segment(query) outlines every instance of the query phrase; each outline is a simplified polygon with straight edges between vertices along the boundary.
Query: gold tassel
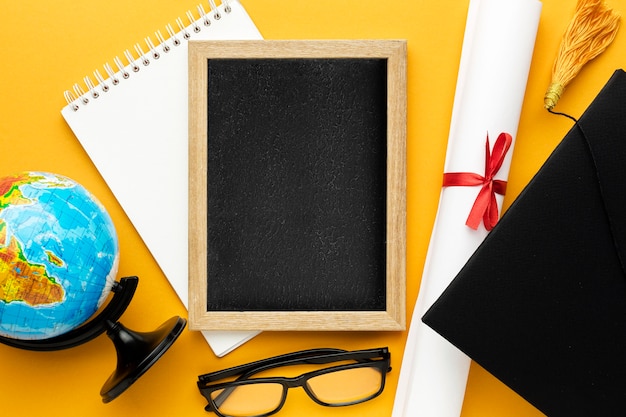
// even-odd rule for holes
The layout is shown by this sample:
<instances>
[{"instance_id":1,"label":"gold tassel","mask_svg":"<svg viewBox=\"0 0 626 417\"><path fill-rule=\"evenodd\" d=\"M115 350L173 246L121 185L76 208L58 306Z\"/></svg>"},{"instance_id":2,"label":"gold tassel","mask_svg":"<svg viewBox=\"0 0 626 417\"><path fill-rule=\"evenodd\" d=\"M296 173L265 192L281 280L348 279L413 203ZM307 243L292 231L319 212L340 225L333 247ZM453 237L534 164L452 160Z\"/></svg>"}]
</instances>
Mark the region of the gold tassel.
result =
<instances>
[{"instance_id":1,"label":"gold tassel","mask_svg":"<svg viewBox=\"0 0 626 417\"><path fill-rule=\"evenodd\" d=\"M601 54L615 38L620 22L619 14L606 6L602 0L579 0L577 4L575 14L564 34L552 72L552 80L544 97L544 107L551 111L557 103L566 86L579 72L586 63Z\"/></svg>"}]
</instances>

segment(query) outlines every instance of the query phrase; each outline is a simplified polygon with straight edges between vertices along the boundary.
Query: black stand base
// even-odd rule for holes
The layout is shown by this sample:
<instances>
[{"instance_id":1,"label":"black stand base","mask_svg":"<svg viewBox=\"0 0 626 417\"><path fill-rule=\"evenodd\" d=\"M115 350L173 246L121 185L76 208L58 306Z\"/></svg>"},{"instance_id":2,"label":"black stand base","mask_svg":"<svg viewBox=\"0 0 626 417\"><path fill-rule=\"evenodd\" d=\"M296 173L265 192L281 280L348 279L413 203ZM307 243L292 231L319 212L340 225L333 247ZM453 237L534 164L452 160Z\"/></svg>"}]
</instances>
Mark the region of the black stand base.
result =
<instances>
[{"instance_id":1,"label":"black stand base","mask_svg":"<svg viewBox=\"0 0 626 417\"><path fill-rule=\"evenodd\" d=\"M125 277L113 286L114 295L108 305L94 318L85 324L65 334L51 338L39 340L30 340L14 339L0 336L0 343L22 349L38 351L51 351L65 349L80 345L93 339L106 331L109 337L114 343L117 353L117 368L105 383L101 391L102 400L106 403L117 397L149 369L169 348L182 332L186 325L186 320L177 316L170 319L153 332L143 333L130 330L117 321L127 308L134 294L138 284L138 277Z\"/></svg>"},{"instance_id":2,"label":"black stand base","mask_svg":"<svg viewBox=\"0 0 626 417\"><path fill-rule=\"evenodd\" d=\"M154 331L147 333L135 332L128 329L120 323L111 323L111 327L106 333L114 343L117 353L117 368L105 383L100 392L103 402L107 403L116 398L149 369L169 348L180 335L186 324L186 320L179 317L173 317Z\"/></svg>"}]
</instances>

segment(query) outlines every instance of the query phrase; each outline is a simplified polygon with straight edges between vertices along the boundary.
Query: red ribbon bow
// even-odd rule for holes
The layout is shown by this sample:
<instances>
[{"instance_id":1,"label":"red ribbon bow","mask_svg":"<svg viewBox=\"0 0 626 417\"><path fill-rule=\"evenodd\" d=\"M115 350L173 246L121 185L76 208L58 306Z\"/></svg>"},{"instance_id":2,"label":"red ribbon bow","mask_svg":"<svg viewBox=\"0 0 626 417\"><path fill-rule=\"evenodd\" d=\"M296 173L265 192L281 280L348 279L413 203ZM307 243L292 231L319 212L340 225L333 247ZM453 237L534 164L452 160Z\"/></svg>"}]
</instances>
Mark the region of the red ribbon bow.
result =
<instances>
[{"instance_id":1,"label":"red ribbon bow","mask_svg":"<svg viewBox=\"0 0 626 417\"><path fill-rule=\"evenodd\" d=\"M466 225L476 230L482 220L487 230L491 231L499 219L498 209L495 194L505 195L507 183L506 181L494 179L494 177L501 167L505 157L512 143L512 138L510 134L502 132L498 137L494 146L493 151L490 151L489 137L487 134L486 145L485 176L473 173L459 172L461 173L444 173L443 186L476 186L481 185L482 187L474 203L466 222Z\"/></svg>"}]
</instances>

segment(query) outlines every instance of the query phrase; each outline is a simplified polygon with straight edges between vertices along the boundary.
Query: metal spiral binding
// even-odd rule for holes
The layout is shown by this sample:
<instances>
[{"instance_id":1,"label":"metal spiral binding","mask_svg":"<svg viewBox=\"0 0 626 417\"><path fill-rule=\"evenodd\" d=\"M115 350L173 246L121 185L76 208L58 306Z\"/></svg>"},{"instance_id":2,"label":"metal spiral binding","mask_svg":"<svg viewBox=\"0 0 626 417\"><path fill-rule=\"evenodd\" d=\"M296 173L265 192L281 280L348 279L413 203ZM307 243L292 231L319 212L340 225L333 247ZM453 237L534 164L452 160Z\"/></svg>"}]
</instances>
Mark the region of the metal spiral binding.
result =
<instances>
[{"instance_id":1,"label":"metal spiral binding","mask_svg":"<svg viewBox=\"0 0 626 417\"><path fill-rule=\"evenodd\" d=\"M150 61L148 57L146 57L144 52L139 43L136 43L134 47L141 61L144 66L148 66L150 63Z\"/></svg>"},{"instance_id":2,"label":"metal spiral binding","mask_svg":"<svg viewBox=\"0 0 626 417\"><path fill-rule=\"evenodd\" d=\"M84 82L87 86L87 90L92 92L91 93L93 98L97 98L99 97L99 93L95 90L95 86L91 80L88 76L87 76L83 78Z\"/></svg>"},{"instance_id":3,"label":"metal spiral binding","mask_svg":"<svg viewBox=\"0 0 626 417\"><path fill-rule=\"evenodd\" d=\"M110 87L105 82L105 80L100 73L99 70L95 70L94 72L94 76L95 76L98 82L98 85L101 86L101 87L104 92L108 92Z\"/></svg>"},{"instance_id":4,"label":"metal spiral binding","mask_svg":"<svg viewBox=\"0 0 626 417\"><path fill-rule=\"evenodd\" d=\"M127 79L131 76L130 75L126 70L120 58L116 56L114 59L114 61L120 73L122 73L122 77L125 79Z\"/></svg>"},{"instance_id":5,"label":"metal spiral binding","mask_svg":"<svg viewBox=\"0 0 626 417\"><path fill-rule=\"evenodd\" d=\"M130 51L128 49L124 51L124 54L127 60L132 67L133 72L138 72L140 69L140 67L136 64L132 55Z\"/></svg>"},{"instance_id":6,"label":"metal spiral binding","mask_svg":"<svg viewBox=\"0 0 626 417\"><path fill-rule=\"evenodd\" d=\"M86 87L86 91L78 84L74 84L73 91L68 90L64 91L64 98L73 111L78 111L81 106L87 106L90 102L89 94L93 99L99 99L101 92L105 93L115 86L119 85L122 79L130 79L132 73L128 71L128 67L134 72L140 72L140 62L144 68L148 66L152 60L158 60L161 56L160 48L163 53L168 53L171 49L168 40L175 47L181 44L181 35L184 40L190 40L193 33L198 33L202 30L202 26L207 27L211 26L211 19L220 20L222 16L214 0L208 0L210 11L207 13L201 3L196 7L200 17L196 19L191 11L185 12L190 25L186 27L183 21L179 16L175 21L179 31L175 32L171 24L167 24L165 28L169 36L166 40L159 29L155 33L158 43L154 44L150 37L145 37L144 42L148 49L146 53L140 44L136 43L134 47L137 57L136 59L128 48L123 52L128 64L124 65L121 59L116 56L113 61L117 69L116 71L107 61L103 67L109 78L105 79L97 68L93 73L96 83L87 75L83 80ZM230 13L232 9L229 4L229 0L222 0L224 13Z\"/></svg>"},{"instance_id":7,"label":"metal spiral binding","mask_svg":"<svg viewBox=\"0 0 626 417\"><path fill-rule=\"evenodd\" d=\"M166 53L170 51L170 47L167 44L160 30L158 30L155 34L158 40L160 45L162 45L163 52Z\"/></svg>"},{"instance_id":8,"label":"metal spiral binding","mask_svg":"<svg viewBox=\"0 0 626 417\"><path fill-rule=\"evenodd\" d=\"M116 76L116 75L109 63L105 63L104 66L105 71L106 71L109 76L109 79L111 79L113 85L118 85L120 81L119 80Z\"/></svg>"},{"instance_id":9,"label":"metal spiral binding","mask_svg":"<svg viewBox=\"0 0 626 417\"><path fill-rule=\"evenodd\" d=\"M210 26L211 22L209 17L200 3L197 7L199 13L202 19L204 26Z\"/></svg>"},{"instance_id":10,"label":"metal spiral binding","mask_svg":"<svg viewBox=\"0 0 626 417\"><path fill-rule=\"evenodd\" d=\"M149 47L152 55L152 58L155 59L155 60L160 58L160 54L157 50L150 37L146 37L144 40Z\"/></svg>"}]
</instances>

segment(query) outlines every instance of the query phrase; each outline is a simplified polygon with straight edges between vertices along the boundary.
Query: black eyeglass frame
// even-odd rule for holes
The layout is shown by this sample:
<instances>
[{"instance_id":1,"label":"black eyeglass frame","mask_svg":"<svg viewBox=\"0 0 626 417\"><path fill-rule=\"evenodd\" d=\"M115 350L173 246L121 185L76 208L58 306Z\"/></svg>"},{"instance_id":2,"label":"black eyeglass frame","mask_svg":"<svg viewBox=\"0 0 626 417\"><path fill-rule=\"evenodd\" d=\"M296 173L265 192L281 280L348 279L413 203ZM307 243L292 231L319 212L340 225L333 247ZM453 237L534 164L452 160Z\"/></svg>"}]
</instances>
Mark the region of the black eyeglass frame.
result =
<instances>
[{"instance_id":1,"label":"black eyeglass frame","mask_svg":"<svg viewBox=\"0 0 626 417\"><path fill-rule=\"evenodd\" d=\"M381 348L352 351L328 348L306 350L273 357L198 376L197 384L201 393L207 400L209 404L205 407L205 411L212 411L220 417L228 417L219 411L220 398L224 399L236 386L263 383L281 384L283 388L280 404L273 410L255 417L265 417L277 413L284 405L289 388L302 387L309 397L315 402L323 406L335 407L352 405L368 401L380 395L384 389L387 373L391 371L390 362L390 353L387 347ZM381 373L381 382L379 390L370 396L354 401L342 403L327 403L319 400L306 384L309 379L325 374L348 369L354 369L363 367L378 368ZM313 371L294 377L284 377L250 378L250 376L269 369L287 366L307 364L324 364L343 361L354 360L354 363L344 364ZM212 384L213 382L239 375L234 381ZM225 390L215 398L210 397L212 393L219 390Z\"/></svg>"}]
</instances>

